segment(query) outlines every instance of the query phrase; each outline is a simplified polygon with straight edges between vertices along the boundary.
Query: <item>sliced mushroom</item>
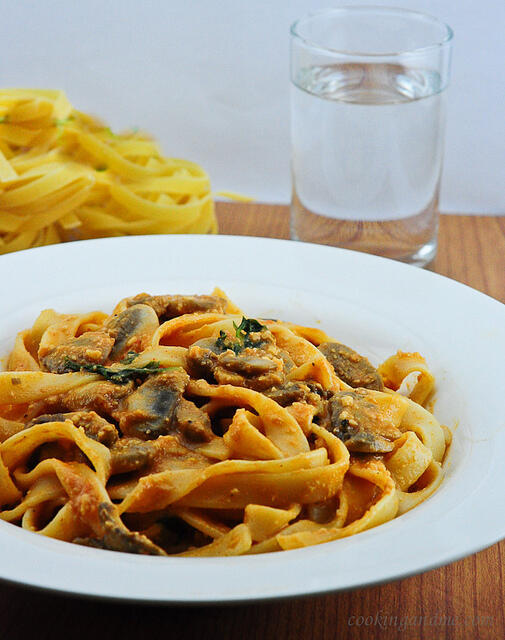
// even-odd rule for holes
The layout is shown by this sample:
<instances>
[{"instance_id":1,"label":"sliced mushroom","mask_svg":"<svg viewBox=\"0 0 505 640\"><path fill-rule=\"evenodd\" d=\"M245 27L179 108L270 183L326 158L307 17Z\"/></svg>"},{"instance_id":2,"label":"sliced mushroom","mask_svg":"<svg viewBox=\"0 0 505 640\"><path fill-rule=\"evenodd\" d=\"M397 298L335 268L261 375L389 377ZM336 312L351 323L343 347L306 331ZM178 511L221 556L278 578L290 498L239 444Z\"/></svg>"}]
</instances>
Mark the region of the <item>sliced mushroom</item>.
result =
<instances>
[{"instance_id":1,"label":"sliced mushroom","mask_svg":"<svg viewBox=\"0 0 505 640\"><path fill-rule=\"evenodd\" d=\"M320 345L319 349L334 368L337 376L353 388L361 387L375 390L382 391L384 387L382 378L378 372L364 356L362 356L349 347L340 343L328 342Z\"/></svg>"},{"instance_id":2,"label":"sliced mushroom","mask_svg":"<svg viewBox=\"0 0 505 640\"><path fill-rule=\"evenodd\" d=\"M154 457L155 450L151 441L143 441L136 438L121 438L111 449L111 475L127 473L144 469Z\"/></svg>"},{"instance_id":3,"label":"sliced mushroom","mask_svg":"<svg viewBox=\"0 0 505 640\"><path fill-rule=\"evenodd\" d=\"M68 364L68 360L81 365L98 364L103 364L109 356L114 345L114 339L109 336L106 332L101 331L91 332L85 333L78 337L71 338L50 350L48 353L40 358L42 365L49 371L55 373L64 373L71 370Z\"/></svg>"},{"instance_id":4,"label":"sliced mushroom","mask_svg":"<svg viewBox=\"0 0 505 640\"><path fill-rule=\"evenodd\" d=\"M228 301L218 296L206 295L162 295L154 296L143 293L125 301L128 306L139 304L148 305L153 308L159 318L160 322L162 322L184 314L212 312L224 313Z\"/></svg>"},{"instance_id":5,"label":"sliced mushroom","mask_svg":"<svg viewBox=\"0 0 505 640\"><path fill-rule=\"evenodd\" d=\"M214 371L214 377L218 384L228 384L236 386L244 387L259 391L269 388L273 386L282 384L285 378L282 360L278 359L261 358L243 353L239 355L225 354L218 359L218 364Z\"/></svg>"},{"instance_id":6,"label":"sliced mushroom","mask_svg":"<svg viewBox=\"0 0 505 640\"><path fill-rule=\"evenodd\" d=\"M188 348L187 359L188 366L191 376L197 378L204 378L209 381L213 380L213 373L217 365L218 357L223 351L216 343L216 338L205 338L196 342Z\"/></svg>"},{"instance_id":7,"label":"sliced mushroom","mask_svg":"<svg viewBox=\"0 0 505 640\"><path fill-rule=\"evenodd\" d=\"M192 402L181 397L177 405L173 423L177 432L181 435L184 442L188 445L207 442L213 438L213 433L209 416L200 409Z\"/></svg>"},{"instance_id":8,"label":"sliced mushroom","mask_svg":"<svg viewBox=\"0 0 505 640\"><path fill-rule=\"evenodd\" d=\"M43 414L32 420L27 424L25 428L29 428L37 424L41 424L49 422L62 422L69 419L78 428L83 428L87 436L103 444L108 447L112 446L118 439L118 433L116 427L108 422L93 411L78 411L74 412L50 414Z\"/></svg>"},{"instance_id":9,"label":"sliced mushroom","mask_svg":"<svg viewBox=\"0 0 505 640\"><path fill-rule=\"evenodd\" d=\"M176 369L150 378L133 392L125 401L123 407L117 414L121 431L127 436L136 437L147 440L174 433L179 433L183 438L192 442L210 440L213 436L209 416L199 409L191 402L181 396L189 380L187 373L181 369Z\"/></svg>"},{"instance_id":10,"label":"sliced mushroom","mask_svg":"<svg viewBox=\"0 0 505 640\"><path fill-rule=\"evenodd\" d=\"M123 434L132 437L139 437L143 439L150 439L169 434L177 405L182 391L186 384L177 370L175 377L173 372L151 377L134 391L125 401L125 408L119 412L119 425Z\"/></svg>"},{"instance_id":11,"label":"sliced mushroom","mask_svg":"<svg viewBox=\"0 0 505 640\"><path fill-rule=\"evenodd\" d=\"M364 453L385 453L393 450L393 440L401 436L401 432L395 426L384 421L384 416L383 412L374 399L364 388L357 391L342 391L334 393L326 405L326 411L321 417L321 424L344 442L350 451Z\"/></svg>"},{"instance_id":12,"label":"sliced mushroom","mask_svg":"<svg viewBox=\"0 0 505 640\"><path fill-rule=\"evenodd\" d=\"M98 537L80 538L76 538L72 541L78 544L115 551L146 555L156 555L161 556L166 554L161 548L156 545L145 535L135 532L129 531L118 516L114 505L103 502L98 505L98 515L101 526L102 534Z\"/></svg>"},{"instance_id":13,"label":"sliced mushroom","mask_svg":"<svg viewBox=\"0 0 505 640\"><path fill-rule=\"evenodd\" d=\"M195 377L201 377L213 382L249 388L260 391L276 385L282 384L285 378L285 362L281 356L276 353L276 348L267 341L258 339L258 347L252 347L242 348L237 354L231 349L220 346L215 338L206 338L195 343L188 350L187 358L191 374Z\"/></svg>"},{"instance_id":14,"label":"sliced mushroom","mask_svg":"<svg viewBox=\"0 0 505 640\"><path fill-rule=\"evenodd\" d=\"M109 319L105 325L105 329L114 341L114 345L110 353L110 359L113 361L121 360L129 351L139 352L145 349L149 344L153 335L159 326L159 321L157 316L153 309L149 306L144 304L136 304Z\"/></svg>"},{"instance_id":15,"label":"sliced mushroom","mask_svg":"<svg viewBox=\"0 0 505 640\"><path fill-rule=\"evenodd\" d=\"M314 406L318 406L323 398L325 397L326 393L318 383L296 382L287 382L280 386L275 386L263 392L264 394L274 400L280 405L284 407L288 406L296 402L305 402Z\"/></svg>"},{"instance_id":16,"label":"sliced mushroom","mask_svg":"<svg viewBox=\"0 0 505 640\"><path fill-rule=\"evenodd\" d=\"M230 351L222 354L218 359L218 366L228 370L228 371L240 374L246 377L254 377L268 374L278 369L278 365L271 359L254 355L237 355Z\"/></svg>"},{"instance_id":17,"label":"sliced mushroom","mask_svg":"<svg viewBox=\"0 0 505 640\"><path fill-rule=\"evenodd\" d=\"M59 395L51 396L44 399L43 404L44 410L50 413L59 413L83 411L94 411L100 416L106 418L113 417L125 398L130 394L133 388L133 382L122 385L118 385L108 381L99 381L87 384Z\"/></svg>"}]
</instances>

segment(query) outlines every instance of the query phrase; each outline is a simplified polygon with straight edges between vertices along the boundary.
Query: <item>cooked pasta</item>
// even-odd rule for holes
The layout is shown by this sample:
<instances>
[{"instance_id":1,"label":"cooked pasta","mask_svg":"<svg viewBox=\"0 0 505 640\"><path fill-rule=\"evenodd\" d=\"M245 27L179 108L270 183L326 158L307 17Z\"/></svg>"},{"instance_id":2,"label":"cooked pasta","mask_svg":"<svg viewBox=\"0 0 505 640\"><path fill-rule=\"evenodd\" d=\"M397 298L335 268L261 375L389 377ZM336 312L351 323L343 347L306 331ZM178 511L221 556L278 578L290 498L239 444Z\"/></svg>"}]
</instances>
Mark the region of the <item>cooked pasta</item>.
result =
<instances>
[{"instance_id":1,"label":"cooked pasta","mask_svg":"<svg viewBox=\"0 0 505 640\"><path fill-rule=\"evenodd\" d=\"M423 405L433 393L434 379L420 354L398 352L376 370L367 359L319 330L277 320L248 318L217 288L212 295L139 295L121 300L109 316L105 313L65 314L45 309L31 328L18 334L5 371L0 374L0 519L46 536L103 549L153 555L227 556L288 550L340 539L382 524L418 505L436 490L442 479L442 463L451 435Z\"/></svg>"},{"instance_id":2,"label":"cooked pasta","mask_svg":"<svg viewBox=\"0 0 505 640\"><path fill-rule=\"evenodd\" d=\"M74 109L62 91L27 89L0 89L0 254L64 241L112 236L165 233L216 233L217 225L208 175L195 163L180 159L164 157L158 145L144 133L133 130L117 135L95 118Z\"/></svg>"}]
</instances>

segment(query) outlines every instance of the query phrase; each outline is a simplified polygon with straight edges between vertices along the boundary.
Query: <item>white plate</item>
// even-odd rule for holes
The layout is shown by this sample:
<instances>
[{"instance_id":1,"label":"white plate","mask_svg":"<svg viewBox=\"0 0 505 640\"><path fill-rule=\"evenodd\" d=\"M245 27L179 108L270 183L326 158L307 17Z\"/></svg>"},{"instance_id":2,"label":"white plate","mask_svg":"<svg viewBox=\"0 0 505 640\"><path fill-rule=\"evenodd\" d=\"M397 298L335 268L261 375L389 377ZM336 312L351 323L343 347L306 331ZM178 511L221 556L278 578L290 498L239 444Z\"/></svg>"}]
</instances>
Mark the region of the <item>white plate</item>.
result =
<instances>
[{"instance_id":1,"label":"white plate","mask_svg":"<svg viewBox=\"0 0 505 640\"><path fill-rule=\"evenodd\" d=\"M166 603L237 602L335 591L388 581L440 566L484 548L505 537L505 464L504 359L505 351L505 306L467 287L432 273L380 258L321 246L258 238L191 236L148 236L81 242L32 250L0 257L0 355L10 351L16 330L30 326L41 309L51 307L66 312L100 309L109 311L119 298L143 291L154 293L206 293L219 284L249 315L281 318L322 328L331 335L368 355L375 364L398 349L421 352L427 359L439 382L435 416L454 430L454 441L445 467L447 476L437 493L410 512L379 527L342 540L308 548L247 557L199 559L146 557L92 549L49 539L0 521L0 577L14 582L81 595Z\"/></svg>"}]
</instances>

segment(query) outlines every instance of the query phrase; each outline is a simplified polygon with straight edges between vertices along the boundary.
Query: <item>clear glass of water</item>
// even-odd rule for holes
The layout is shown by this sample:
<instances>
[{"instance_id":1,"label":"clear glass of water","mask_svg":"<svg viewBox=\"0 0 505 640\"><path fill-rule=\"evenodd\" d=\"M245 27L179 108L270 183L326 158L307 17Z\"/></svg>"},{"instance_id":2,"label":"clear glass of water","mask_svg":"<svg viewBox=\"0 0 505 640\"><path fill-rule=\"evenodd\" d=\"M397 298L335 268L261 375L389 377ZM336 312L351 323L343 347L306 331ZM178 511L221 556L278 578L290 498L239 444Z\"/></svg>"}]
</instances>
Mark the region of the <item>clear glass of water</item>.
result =
<instances>
[{"instance_id":1,"label":"clear glass of water","mask_svg":"<svg viewBox=\"0 0 505 640\"><path fill-rule=\"evenodd\" d=\"M291 26L291 110L292 176L291 235L293 239L354 249L424 266L435 257L437 247L438 203L443 151L445 90L449 81L452 29L436 19L414 11L381 7L345 7L322 11L299 20Z\"/></svg>"}]
</instances>

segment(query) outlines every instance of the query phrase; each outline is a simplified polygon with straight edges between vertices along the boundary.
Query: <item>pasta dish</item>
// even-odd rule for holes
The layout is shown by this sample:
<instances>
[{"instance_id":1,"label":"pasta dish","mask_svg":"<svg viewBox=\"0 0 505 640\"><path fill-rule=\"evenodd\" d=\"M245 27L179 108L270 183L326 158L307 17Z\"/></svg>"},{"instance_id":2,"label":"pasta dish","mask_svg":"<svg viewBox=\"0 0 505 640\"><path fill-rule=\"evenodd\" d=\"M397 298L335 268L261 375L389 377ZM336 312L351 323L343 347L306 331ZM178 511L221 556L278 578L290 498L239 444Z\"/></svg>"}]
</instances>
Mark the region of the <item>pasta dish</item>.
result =
<instances>
[{"instance_id":1,"label":"pasta dish","mask_svg":"<svg viewBox=\"0 0 505 640\"><path fill-rule=\"evenodd\" d=\"M398 352L377 368L351 348L329 337L323 331L276 319L248 317L218 288L210 295L151 295L143 293L121 300L111 313L62 314L53 310L43 310L31 328L19 332L0 381L0 519L45 536L102 549L152 555L213 556L242 555L293 549L340 539L385 523L419 504L435 491L442 481L442 463L451 435L428 410L435 382L421 354Z\"/></svg>"}]
</instances>

